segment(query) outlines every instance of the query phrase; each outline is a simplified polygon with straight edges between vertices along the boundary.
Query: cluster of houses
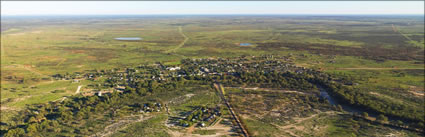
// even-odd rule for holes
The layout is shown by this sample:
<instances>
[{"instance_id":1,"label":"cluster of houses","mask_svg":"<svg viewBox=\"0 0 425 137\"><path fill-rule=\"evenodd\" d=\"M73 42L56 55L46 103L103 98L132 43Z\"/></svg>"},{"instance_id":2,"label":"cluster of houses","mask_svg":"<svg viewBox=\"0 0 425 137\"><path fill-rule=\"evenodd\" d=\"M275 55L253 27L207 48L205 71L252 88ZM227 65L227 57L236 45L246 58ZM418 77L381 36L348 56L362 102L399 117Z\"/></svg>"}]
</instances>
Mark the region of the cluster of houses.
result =
<instances>
[{"instance_id":1,"label":"cluster of houses","mask_svg":"<svg viewBox=\"0 0 425 137\"><path fill-rule=\"evenodd\" d=\"M316 73L311 69L307 69L303 67L298 67L291 62L290 57L269 55L265 55L261 56L244 56L233 58L218 58L196 59L186 59L182 60L182 64L177 66L167 66L160 63L149 65L143 65L133 68L102 70L95 70L87 71L82 73L76 72L73 74L59 74L53 75L53 78L60 80L72 80L72 82L79 82L83 79L90 80L95 80L101 77L105 77L107 81L103 84L92 89L111 89L122 92L125 90L125 86L129 86L133 88L137 86L135 83L143 81L167 81L174 78L186 78L194 76L203 77L214 75L219 76L227 75L228 76L234 76L238 75L242 72L259 72L263 73L282 72L291 71L297 73ZM98 90L94 92L100 91Z\"/></svg>"},{"instance_id":2,"label":"cluster of houses","mask_svg":"<svg viewBox=\"0 0 425 137\"><path fill-rule=\"evenodd\" d=\"M197 123L197 125L201 127L205 127L208 123L213 123L217 118L218 117L222 115L221 110L220 112L220 107L212 108L203 107L199 107L188 114L187 116L180 120L180 122L179 122L181 126L186 127L190 126L196 123Z\"/></svg>"},{"instance_id":3,"label":"cluster of houses","mask_svg":"<svg viewBox=\"0 0 425 137\"><path fill-rule=\"evenodd\" d=\"M143 104L143 107L138 111L142 113L156 112L160 112L163 108L161 104L162 103L157 103L157 102L155 103L149 103Z\"/></svg>"},{"instance_id":4,"label":"cluster of houses","mask_svg":"<svg viewBox=\"0 0 425 137\"><path fill-rule=\"evenodd\" d=\"M264 55L259 57L253 56L249 57L243 56L236 58L226 58L228 59L220 58L196 59L186 59L182 61L182 65L178 66L167 66L160 64L144 65L134 68L126 68L125 71L118 71L114 69L88 72L83 75L79 73L64 75L57 74L52 76L57 79L73 79L75 83L82 79L94 80L107 74L108 80L117 83L125 81L129 83L133 81L144 80L150 80L165 81L171 78L176 77L198 76L219 75L235 75L239 72L255 72L259 70L266 73L276 71L291 71L299 73L302 73L309 70L304 68L295 66L295 65L287 62L291 61L286 57L276 57L272 55Z\"/></svg>"}]
</instances>

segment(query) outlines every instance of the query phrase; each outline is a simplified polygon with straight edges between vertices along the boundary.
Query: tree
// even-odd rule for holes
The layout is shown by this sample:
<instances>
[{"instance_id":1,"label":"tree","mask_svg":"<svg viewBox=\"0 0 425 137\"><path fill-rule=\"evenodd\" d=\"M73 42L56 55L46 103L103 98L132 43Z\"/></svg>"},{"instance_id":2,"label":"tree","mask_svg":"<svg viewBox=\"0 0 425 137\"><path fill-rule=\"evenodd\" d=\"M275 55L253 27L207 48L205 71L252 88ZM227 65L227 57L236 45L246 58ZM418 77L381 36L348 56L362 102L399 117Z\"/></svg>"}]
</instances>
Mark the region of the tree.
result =
<instances>
[{"instance_id":1,"label":"tree","mask_svg":"<svg viewBox=\"0 0 425 137\"><path fill-rule=\"evenodd\" d=\"M5 137L20 137L24 136L25 132L25 130L21 128L15 128L17 129L12 129L7 132L4 136Z\"/></svg>"},{"instance_id":2,"label":"tree","mask_svg":"<svg viewBox=\"0 0 425 137\"><path fill-rule=\"evenodd\" d=\"M423 130L424 126L424 122L418 122L417 127L422 128Z\"/></svg>"},{"instance_id":3,"label":"tree","mask_svg":"<svg viewBox=\"0 0 425 137\"><path fill-rule=\"evenodd\" d=\"M30 124L27 128L28 129L26 129L29 135L32 136L36 134L37 134L38 130L38 128L39 124L37 123L32 123L34 124Z\"/></svg>"},{"instance_id":4,"label":"tree","mask_svg":"<svg viewBox=\"0 0 425 137\"><path fill-rule=\"evenodd\" d=\"M49 123L51 123L51 121L50 120L46 120L41 123L39 128L41 129L39 130L46 130L51 129L51 127Z\"/></svg>"},{"instance_id":5,"label":"tree","mask_svg":"<svg viewBox=\"0 0 425 137\"><path fill-rule=\"evenodd\" d=\"M343 111L343 109L341 105L337 105L338 112L339 111Z\"/></svg>"},{"instance_id":6,"label":"tree","mask_svg":"<svg viewBox=\"0 0 425 137\"><path fill-rule=\"evenodd\" d=\"M388 119L385 115L381 114L377 117L377 121L384 123L389 121L388 120Z\"/></svg>"},{"instance_id":7,"label":"tree","mask_svg":"<svg viewBox=\"0 0 425 137\"><path fill-rule=\"evenodd\" d=\"M76 116L77 120L79 120L83 119L85 115L83 111L78 111L80 112L77 112Z\"/></svg>"},{"instance_id":8,"label":"tree","mask_svg":"<svg viewBox=\"0 0 425 137\"><path fill-rule=\"evenodd\" d=\"M61 112L61 117L63 121L67 121L71 120L73 116L72 117L72 112L68 111L64 111L66 112Z\"/></svg>"},{"instance_id":9,"label":"tree","mask_svg":"<svg viewBox=\"0 0 425 137\"><path fill-rule=\"evenodd\" d=\"M29 121L27 122L32 123L38 122L37 121L35 117L30 117Z\"/></svg>"},{"instance_id":10,"label":"tree","mask_svg":"<svg viewBox=\"0 0 425 137\"><path fill-rule=\"evenodd\" d=\"M397 120L396 123L398 126L402 126L404 124L401 120Z\"/></svg>"},{"instance_id":11,"label":"tree","mask_svg":"<svg viewBox=\"0 0 425 137\"><path fill-rule=\"evenodd\" d=\"M363 112L362 115L362 117L366 118L370 117L369 116L367 112Z\"/></svg>"}]
</instances>

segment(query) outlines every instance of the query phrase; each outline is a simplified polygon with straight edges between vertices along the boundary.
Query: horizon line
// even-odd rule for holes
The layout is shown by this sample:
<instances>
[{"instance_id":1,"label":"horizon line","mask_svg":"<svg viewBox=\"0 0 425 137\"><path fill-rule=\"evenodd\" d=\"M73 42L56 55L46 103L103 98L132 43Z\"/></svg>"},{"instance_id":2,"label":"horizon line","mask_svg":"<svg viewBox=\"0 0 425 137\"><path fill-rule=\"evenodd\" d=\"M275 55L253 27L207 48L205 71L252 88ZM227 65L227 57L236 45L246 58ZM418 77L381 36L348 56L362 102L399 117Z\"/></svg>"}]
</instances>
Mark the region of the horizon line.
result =
<instances>
[{"instance_id":1,"label":"horizon line","mask_svg":"<svg viewBox=\"0 0 425 137\"><path fill-rule=\"evenodd\" d=\"M251 13L231 14L191 14L165 14L159 13L161 14L1 14L1 16L132 16L149 15L153 16L170 15L425 15L425 13L420 14L412 13L399 13L395 14L389 13L376 14L358 13L360 14L352 13L346 13L342 14L334 13L324 14L320 13L320 14L313 13L307 14L309 13L298 13L300 14L294 13Z\"/></svg>"}]
</instances>

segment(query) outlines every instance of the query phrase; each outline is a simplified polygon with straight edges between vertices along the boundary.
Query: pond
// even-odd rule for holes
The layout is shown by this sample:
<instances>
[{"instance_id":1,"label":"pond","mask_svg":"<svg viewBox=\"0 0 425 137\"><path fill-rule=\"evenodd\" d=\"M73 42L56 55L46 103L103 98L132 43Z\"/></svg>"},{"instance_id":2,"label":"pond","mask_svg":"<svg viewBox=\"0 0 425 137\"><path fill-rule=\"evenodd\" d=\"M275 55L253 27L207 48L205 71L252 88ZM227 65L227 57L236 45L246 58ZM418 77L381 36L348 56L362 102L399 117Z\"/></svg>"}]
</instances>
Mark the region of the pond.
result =
<instances>
[{"instance_id":1,"label":"pond","mask_svg":"<svg viewBox=\"0 0 425 137\"><path fill-rule=\"evenodd\" d=\"M115 40L128 41L139 41L143 39L139 37L117 37L119 38L114 38Z\"/></svg>"},{"instance_id":2,"label":"pond","mask_svg":"<svg viewBox=\"0 0 425 137\"><path fill-rule=\"evenodd\" d=\"M238 45L243 46L251 46L253 44L249 43L241 43Z\"/></svg>"}]
</instances>

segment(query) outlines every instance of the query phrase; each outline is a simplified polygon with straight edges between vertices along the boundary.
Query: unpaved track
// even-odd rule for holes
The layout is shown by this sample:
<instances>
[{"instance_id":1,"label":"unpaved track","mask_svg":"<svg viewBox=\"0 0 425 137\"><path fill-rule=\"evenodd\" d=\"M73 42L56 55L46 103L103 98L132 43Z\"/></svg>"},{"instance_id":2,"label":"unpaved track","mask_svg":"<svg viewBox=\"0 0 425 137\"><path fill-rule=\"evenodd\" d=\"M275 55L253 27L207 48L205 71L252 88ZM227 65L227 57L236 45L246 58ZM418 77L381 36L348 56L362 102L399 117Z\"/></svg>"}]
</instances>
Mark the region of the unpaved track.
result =
<instances>
[{"instance_id":1,"label":"unpaved track","mask_svg":"<svg viewBox=\"0 0 425 137\"><path fill-rule=\"evenodd\" d=\"M195 126L198 124L193 124L192 126L188 127L186 132L187 134L191 134L195 129Z\"/></svg>"},{"instance_id":2,"label":"unpaved track","mask_svg":"<svg viewBox=\"0 0 425 137\"><path fill-rule=\"evenodd\" d=\"M20 64L13 64L15 65L19 68L22 68L33 73L41 76L48 77L48 76L41 73L32 68L32 66L28 66L27 64L27 66Z\"/></svg>"},{"instance_id":3,"label":"unpaved track","mask_svg":"<svg viewBox=\"0 0 425 137\"><path fill-rule=\"evenodd\" d=\"M392 24L392 28L394 32L398 32L398 29L394 26L396 25Z\"/></svg>"},{"instance_id":4,"label":"unpaved track","mask_svg":"<svg viewBox=\"0 0 425 137\"><path fill-rule=\"evenodd\" d=\"M17 111L20 110L20 109L12 107L2 106L0 104L0 109L1 111L5 111L5 112L9 110L13 111Z\"/></svg>"},{"instance_id":5,"label":"unpaved track","mask_svg":"<svg viewBox=\"0 0 425 137\"><path fill-rule=\"evenodd\" d=\"M80 90L82 86L81 85L79 86L78 87L75 93L76 94L80 93Z\"/></svg>"},{"instance_id":6,"label":"unpaved track","mask_svg":"<svg viewBox=\"0 0 425 137\"><path fill-rule=\"evenodd\" d=\"M62 64L68 59L65 58L61 60L56 66L57 67L58 67Z\"/></svg>"},{"instance_id":7,"label":"unpaved track","mask_svg":"<svg viewBox=\"0 0 425 137\"><path fill-rule=\"evenodd\" d=\"M186 36L183 32L183 30L181 26L179 26L178 30L179 28L179 32L184 38L184 39L176 48L172 49L166 51L166 53L170 53L174 52L180 48L184 46L184 45L189 39L190 38Z\"/></svg>"},{"instance_id":8,"label":"unpaved track","mask_svg":"<svg viewBox=\"0 0 425 137\"><path fill-rule=\"evenodd\" d=\"M256 90L263 91L272 91L286 93L292 93L305 94L305 93L297 91L291 90L276 89L262 88L256 87L252 88L236 87L224 87L227 88L234 88L248 90L254 90L258 91Z\"/></svg>"},{"instance_id":9,"label":"unpaved track","mask_svg":"<svg viewBox=\"0 0 425 137\"><path fill-rule=\"evenodd\" d=\"M397 32L408 40L410 41L414 41L412 39L405 34L400 31L399 27L398 27L393 24L392 25L393 31L396 32Z\"/></svg>"},{"instance_id":10,"label":"unpaved track","mask_svg":"<svg viewBox=\"0 0 425 137\"><path fill-rule=\"evenodd\" d=\"M336 68L336 70L424 70L425 68Z\"/></svg>"}]
</instances>

